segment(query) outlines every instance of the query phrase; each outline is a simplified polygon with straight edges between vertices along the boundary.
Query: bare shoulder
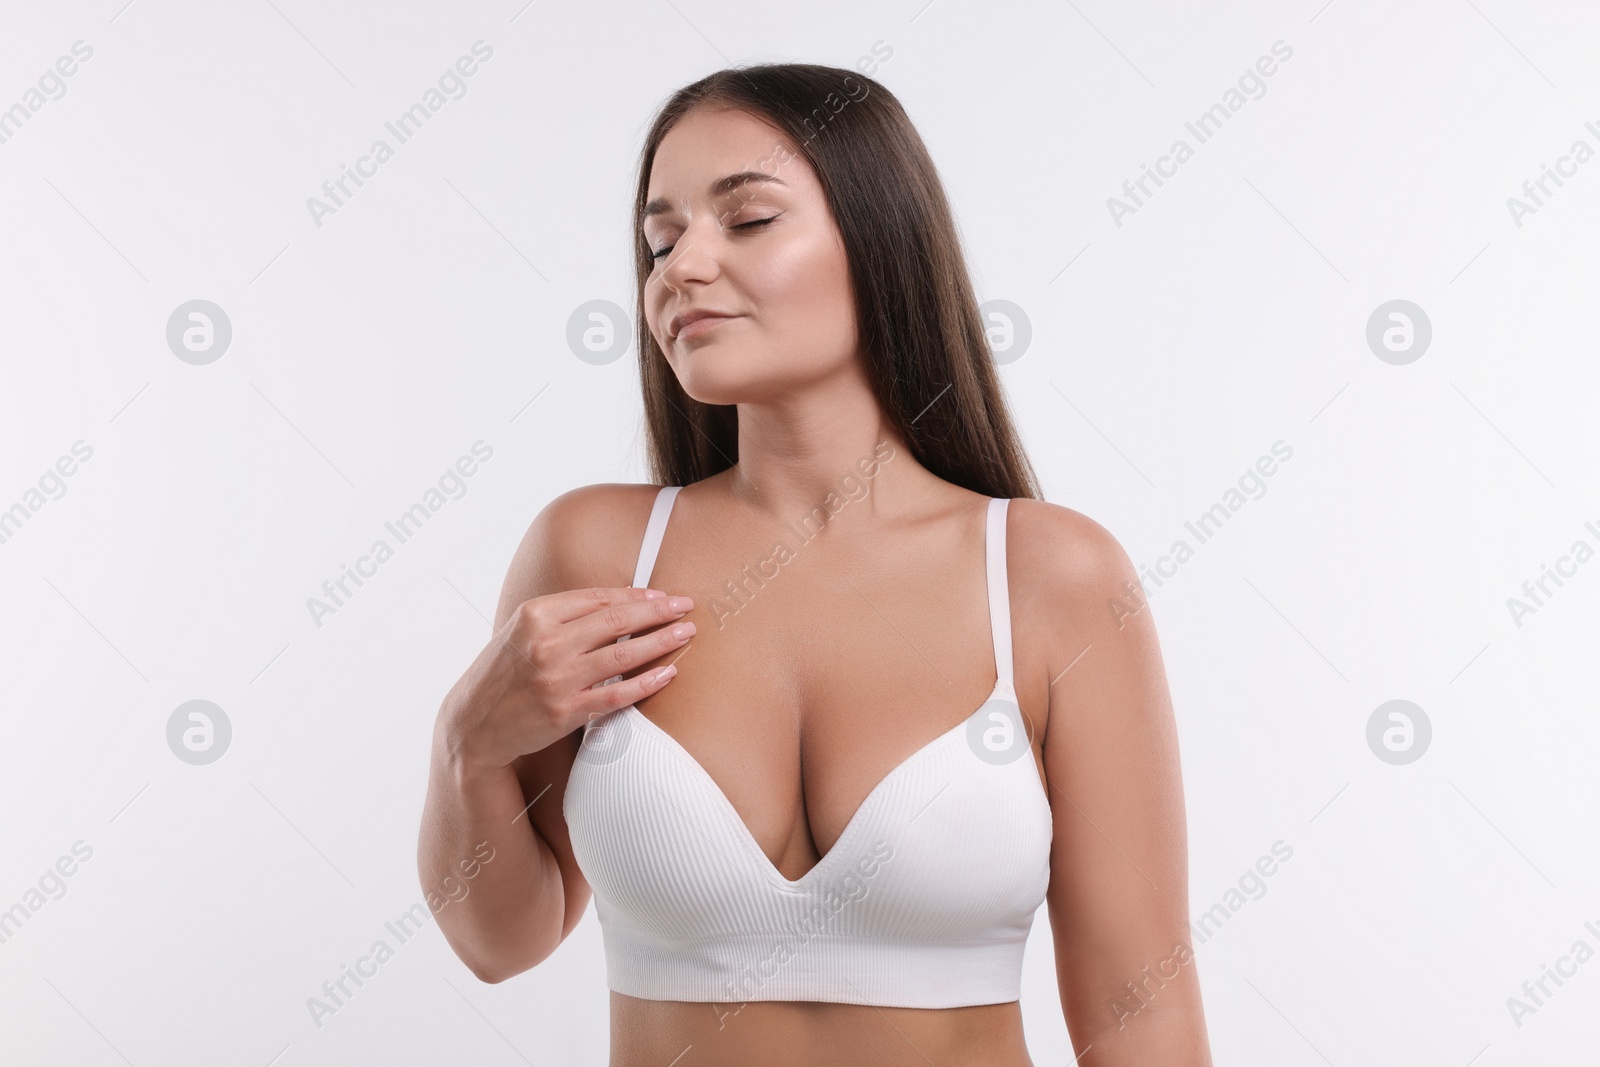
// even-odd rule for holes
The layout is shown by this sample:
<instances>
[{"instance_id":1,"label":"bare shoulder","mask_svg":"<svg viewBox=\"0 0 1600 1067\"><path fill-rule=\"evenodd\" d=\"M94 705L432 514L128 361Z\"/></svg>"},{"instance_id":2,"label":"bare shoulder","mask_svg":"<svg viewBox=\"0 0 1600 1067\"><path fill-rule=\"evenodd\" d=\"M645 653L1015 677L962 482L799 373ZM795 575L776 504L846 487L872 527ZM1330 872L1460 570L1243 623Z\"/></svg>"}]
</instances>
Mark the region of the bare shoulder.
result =
<instances>
[{"instance_id":1,"label":"bare shoulder","mask_svg":"<svg viewBox=\"0 0 1600 1067\"><path fill-rule=\"evenodd\" d=\"M509 564L494 624L497 630L522 601L555 592L597 586L626 586L631 582L633 565L651 505L660 487L648 484L600 483L574 488L550 500L530 522Z\"/></svg>"},{"instance_id":2,"label":"bare shoulder","mask_svg":"<svg viewBox=\"0 0 1600 1067\"><path fill-rule=\"evenodd\" d=\"M1105 733L1084 733L1087 724L1117 722L1124 728L1161 731L1170 729L1171 709L1157 629L1136 568L1119 541L1102 525L1079 511L1042 501L1017 499L1007 547L1014 616L1020 628L1019 663L1042 684L1047 697L1046 762L1058 761L1061 746L1082 745L1084 751L1100 751L1102 745L1116 744ZM1070 709L1068 713L1057 726L1057 709ZM1059 762L1051 774L1066 772ZM1052 747L1051 737L1065 740Z\"/></svg>"},{"instance_id":3,"label":"bare shoulder","mask_svg":"<svg viewBox=\"0 0 1600 1067\"><path fill-rule=\"evenodd\" d=\"M1008 537L1008 564L1013 592L1013 613L1052 680L1086 647L1094 645L1102 658L1113 649L1135 661L1148 661L1156 642L1152 615L1134 563L1116 537L1102 524L1077 510L1040 500L1014 499Z\"/></svg>"},{"instance_id":4,"label":"bare shoulder","mask_svg":"<svg viewBox=\"0 0 1600 1067\"><path fill-rule=\"evenodd\" d=\"M1125 549L1106 527L1079 511L1046 501L1020 497L1009 504L1008 565L1013 574L1028 576L1021 585L1040 589L1047 594L1071 598L1102 596L1109 592L1122 591L1122 583L1128 579L1137 582L1135 569Z\"/></svg>"}]
</instances>

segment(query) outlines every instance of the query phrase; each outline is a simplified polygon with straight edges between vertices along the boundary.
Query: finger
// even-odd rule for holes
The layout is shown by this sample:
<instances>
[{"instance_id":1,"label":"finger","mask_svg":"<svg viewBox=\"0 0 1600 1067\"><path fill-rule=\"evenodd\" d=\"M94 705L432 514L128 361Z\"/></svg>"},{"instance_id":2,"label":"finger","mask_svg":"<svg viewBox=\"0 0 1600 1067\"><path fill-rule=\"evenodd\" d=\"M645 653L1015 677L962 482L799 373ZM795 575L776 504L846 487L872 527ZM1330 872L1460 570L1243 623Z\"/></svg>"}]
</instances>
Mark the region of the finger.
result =
<instances>
[{"instance_id":1,"label":"finger","mask_svg":"<svg viewBox=\"0 0 1600 1067\"><path fill-rule=\"evenodd\" d=\"M632 678L597 687L589 692L593 694L586 703L587 718L592 719L599 715L635 704L664 687L677 672L676 665L668 664Z\"/></svg>"},{"instance_id":2,"label":"finger","mask_svg":"<svg viewBox=\"0 0 1600 1067\"><path fill-rule=\"evenodd\" d=\"M629 605L640 602L657 602L667 600L668 594L656 588L631 587L586 587L547 594L540 599L551 613L550 617L557 623L568 623L614 605Z\"/></svg>"},{"instance_id":3,"label":"finger","mask_svg":"<svg viewBox=\"0 0 1600 1067\"><path fill-rule=\"evenodd\" d=\"M659 598L635 598L623 601L597 604L593 611L563 624L563 641L568 642L576 656L613 644L620 638L635 637L649 630L680 619L694 607L694 601L689 597L665 595Z\"/></svg>"},{"instance_id":4,"label":"finger","mask_svg":"<svg viewBox=\"0 0 1600 1067\"><path fill-rule=\"evenodd\" d=\"M695 634L695 624L687 620L680 620L647 633L604 645L580 657L575 666L580 684L587 686L601 680L614 682L640 666L683 647Z\"/></svg>"}]
</instances>

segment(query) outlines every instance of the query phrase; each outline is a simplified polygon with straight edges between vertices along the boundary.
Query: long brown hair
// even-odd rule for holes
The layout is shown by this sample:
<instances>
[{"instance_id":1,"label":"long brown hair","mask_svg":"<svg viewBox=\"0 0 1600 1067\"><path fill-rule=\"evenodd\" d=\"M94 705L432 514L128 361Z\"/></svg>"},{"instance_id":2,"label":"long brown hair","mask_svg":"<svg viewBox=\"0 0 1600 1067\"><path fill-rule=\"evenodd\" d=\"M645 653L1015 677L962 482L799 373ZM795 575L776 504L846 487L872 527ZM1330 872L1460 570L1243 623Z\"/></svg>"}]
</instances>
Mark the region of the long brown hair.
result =
<instances>
[{"instance_id":1,"label":"long brown hair","mask_svg":"<svg viewBox=\"0 0 1600 1067\"><path fill-rule=\"evenodd\" d=\"M642 148L634 215L639 363L652 476L659 484L684 486L727 469L737 461L737 406L704 404L685 393L645 322L645 288L654 265L642 220L654 155L667 132L690 110L701 104L749 111L785 131L817 174L846 250L866 375L881 407L925 469L952 483L993 498L1043 497L1004 400L947 198L927 149L895 96L879 83L852 70L811 64L766 64L718 71L677 91L658 112Z\"/></svg>"}]
</instances>

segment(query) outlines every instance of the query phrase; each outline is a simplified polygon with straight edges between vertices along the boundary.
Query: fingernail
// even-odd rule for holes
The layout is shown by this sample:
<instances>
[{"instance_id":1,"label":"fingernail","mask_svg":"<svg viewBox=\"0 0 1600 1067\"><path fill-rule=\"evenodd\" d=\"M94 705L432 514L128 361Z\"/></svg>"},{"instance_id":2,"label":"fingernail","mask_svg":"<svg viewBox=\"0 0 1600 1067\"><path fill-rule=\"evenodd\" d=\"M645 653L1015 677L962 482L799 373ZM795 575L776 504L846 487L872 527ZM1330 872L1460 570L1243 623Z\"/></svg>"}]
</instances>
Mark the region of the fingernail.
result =
<instances>
[{"instance_id":1,"label":"fingernail","mask_svg":"<svg viewBox=\"0 0 1600 1067\"><path fill-rule=\"evenodd\" d=\"M692 609L694 605L692 598L682 597L674 597L669 600L669 609L675 612L686 612Z\"/></svg>"},{"instance_id":2,"label":"fingernail","mask_svg":"<svg viewBox=\"0 0 1600 1067\"><path fill-rule=\"evenodd\" d=\"M677 670L676 666L670 664L656 671L653 684L658 684L667 680L676 674Z\"/></svg>"},{"instance_id":3,"label":"fingernail","mask_svg":"<svg viewBox=\"0 0 1600 1067\"><path fill-rule=\"evenodd\" d=\"M647 589L644 594L644 599L656 599L663 598L666 594L661 591L653 589Z\"/></svg>"},{"instance_id":4,"label":"fingernail","mask_svg":"<svg viewBox=\"0 0 1600 1067\"><path fill-rule=\"evenodd\" d=\"M675 625L672 629L672 636L676 639L684 639L694 634L696 629L695 624L691 622L685 622Z\"/></svg>"}]
</instances>

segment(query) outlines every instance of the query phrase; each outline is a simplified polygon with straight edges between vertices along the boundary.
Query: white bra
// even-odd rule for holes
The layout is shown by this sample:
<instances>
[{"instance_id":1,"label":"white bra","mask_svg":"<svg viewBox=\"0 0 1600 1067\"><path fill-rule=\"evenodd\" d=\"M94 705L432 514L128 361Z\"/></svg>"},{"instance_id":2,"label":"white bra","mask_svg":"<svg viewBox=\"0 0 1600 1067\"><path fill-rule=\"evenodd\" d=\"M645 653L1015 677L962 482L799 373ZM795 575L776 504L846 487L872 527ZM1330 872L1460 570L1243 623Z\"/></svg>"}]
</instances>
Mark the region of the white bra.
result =
<instances>
[{"instance_id":1,"label":"white bra","mask_svg":"<svg viewBox=\"0 0 1600 1067\"><path fill-rule=\"evenodd\" d=\"M986 514L986 576L997 682L988 699L969 716L908 756L869 793L829 851L798 880L786 879L768 859L720 787L681 744L632 704L587 723L562 802L574 855L593 892L603 937L609 989L634 997L688 1002L811 1001L936 1008L1018 1001L1025 943L1049 882L1053 818L1014 693L1005 540L1007 499L993 498ZM655 498L632 585L648 585L678 486L667 486Z\"/></svg>"}]
</instances>

